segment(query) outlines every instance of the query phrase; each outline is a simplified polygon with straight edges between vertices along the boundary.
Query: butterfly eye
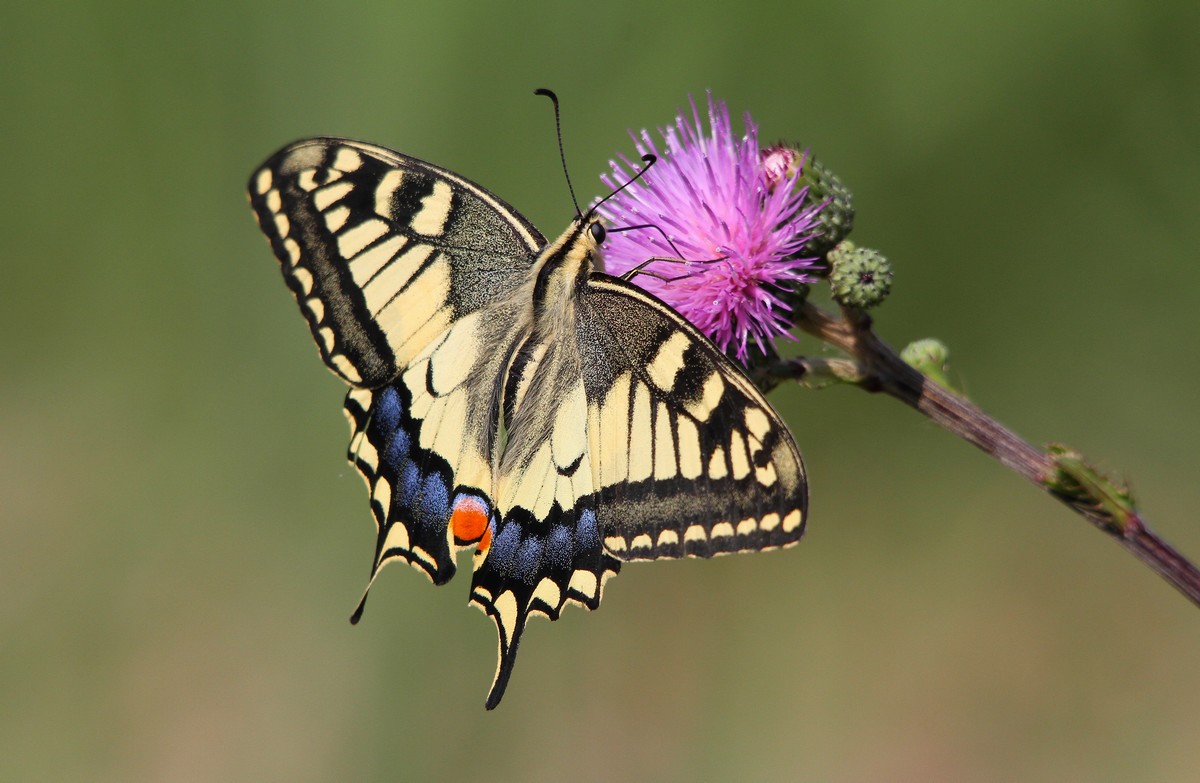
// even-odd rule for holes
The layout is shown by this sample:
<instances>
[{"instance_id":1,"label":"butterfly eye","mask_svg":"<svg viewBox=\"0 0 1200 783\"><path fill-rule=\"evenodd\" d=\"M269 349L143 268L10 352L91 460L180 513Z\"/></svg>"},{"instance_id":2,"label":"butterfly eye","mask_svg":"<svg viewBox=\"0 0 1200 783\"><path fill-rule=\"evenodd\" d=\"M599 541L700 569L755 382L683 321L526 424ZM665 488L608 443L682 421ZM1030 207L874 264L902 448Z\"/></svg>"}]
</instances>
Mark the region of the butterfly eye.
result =
<instances>
[{"instance_id":1,"label":"butterfly eye","mask_svg":"<svg viewBox=\"0 0 1200 783\"><path fill-rule=\"evenodd\" d=\"M589 230L593 239L596 243L598 245L603 243L606 237L606 231L602 223L596 222L590 225L588 230Z\"/></svg>"}]
</instances>

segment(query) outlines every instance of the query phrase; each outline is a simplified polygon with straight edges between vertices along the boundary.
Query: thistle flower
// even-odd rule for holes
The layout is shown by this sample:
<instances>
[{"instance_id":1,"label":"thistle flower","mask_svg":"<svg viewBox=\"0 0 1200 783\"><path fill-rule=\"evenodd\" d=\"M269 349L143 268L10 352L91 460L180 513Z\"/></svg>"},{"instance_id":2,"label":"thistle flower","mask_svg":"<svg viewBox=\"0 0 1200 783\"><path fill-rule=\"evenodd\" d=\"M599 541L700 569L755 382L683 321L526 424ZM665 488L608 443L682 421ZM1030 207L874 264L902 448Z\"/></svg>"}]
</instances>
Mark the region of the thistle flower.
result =
<instances>
[{"instance_id":1,"label":"thistle flower","mask_svg":"<svg viewBox=\"0 0 1200 783\"><path fill-rule=\"evenodd\" d=\"M637 155L654 154L659 159L642 178L600 206L599 212L614 227L651 225L647 228L610 233L604 249L607 272L619 276L641 266L633 281L669 304L723 349L745 363L750 340L763 352L774 338L787 334L792 324L786 294L815 279L811 271L816 259L797 257L805 244L819 229L818 206L807 202L799 161L774 148L760 152L756 124L745 114L745 134L739 139L733 135L727 106L708 95L708 135L693 98L690 117L679 111L672 126L661 129L662 151L647 131L632 135ZM612 190L629 181L638 168L623 154L600 179Z\"/></svg>"}]
</instances>

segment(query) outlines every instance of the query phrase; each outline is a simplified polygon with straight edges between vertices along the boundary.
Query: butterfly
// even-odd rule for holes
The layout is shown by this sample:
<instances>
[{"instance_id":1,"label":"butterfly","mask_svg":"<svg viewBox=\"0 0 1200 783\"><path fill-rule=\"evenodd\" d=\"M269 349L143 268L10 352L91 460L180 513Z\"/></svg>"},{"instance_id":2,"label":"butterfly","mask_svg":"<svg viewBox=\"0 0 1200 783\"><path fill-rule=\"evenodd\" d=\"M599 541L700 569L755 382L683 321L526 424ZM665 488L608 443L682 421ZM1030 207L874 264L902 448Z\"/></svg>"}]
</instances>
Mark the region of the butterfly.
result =
<instances>
[{"instance_id":1,"label":"butterfly","mask_svg":"<svg viewBox=\"0 0 1200 783\"><path fill-rule=\"evenodd\" d=\"M367 589L387 562L405 560L439 586L454 576L457 551L474 548L470 600L496 622L499 639L498 664L485 706L492 710L503 696L527 620L538 613L554 621L569 601L596 610L606 581L626 562L776 549L798 543L806 522L807 484L801 456L786 425L744 373L676 311L628 281L604 274L600 248L606 228L592 212L578 215L553 243L498 197L455 173L385 148L339 138L313 138L290 144L271 157L249 178L250 202L327 367L350 386L344 408L352 433L347 457L366 480L378 535Z\"/></svg>"}]
</instances>

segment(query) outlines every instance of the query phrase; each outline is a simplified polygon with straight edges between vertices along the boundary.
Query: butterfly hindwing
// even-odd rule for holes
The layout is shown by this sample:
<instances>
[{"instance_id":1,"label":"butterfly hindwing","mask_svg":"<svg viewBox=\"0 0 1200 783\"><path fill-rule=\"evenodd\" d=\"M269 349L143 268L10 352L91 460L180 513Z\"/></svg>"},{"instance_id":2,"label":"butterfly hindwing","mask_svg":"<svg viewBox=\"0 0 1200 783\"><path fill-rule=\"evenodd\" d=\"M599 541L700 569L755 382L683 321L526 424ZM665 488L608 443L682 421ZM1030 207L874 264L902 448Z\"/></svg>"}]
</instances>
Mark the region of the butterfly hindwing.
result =
<instances>
[{"instance_id":1,"label":"butterfly hindwing","mask_svg":"<svg viewBox=\"0 0 1200 783\"><path fill-rule=\"evenodd\" d=\"M498 458L496 402L508 352L491 347L515 344L523 331L511 300L499 300L461 318L425 348L392 382L376 390L351 390L345 408L353 432L348 456L367 482L377 526L377 544L371 579L391 560L400 557L426 573L435 584L445 584L455 573L454 552L477 543L485 549L491 535L493 464Z\"/></svg>"},{"instance_id":2,"label":"butterfly hindwing","mask_svg":"<svg viewBox=\"0 0 1200 783\"><path fill-rule=\"evenodd\" d=\"M604 551L596 520L596 514L588 499L582 499L575 508L565 510L556 504L545 519L536 519L523 507L514 507L497 520L490 544L477 555L470 600L493 619L497 627L499 642L497 667L486 703L489 710L499 703L513 669L520 640L530 615L539 614L556 621L568 600L590 609L598 609L605 581L620 570L620 562Z\"/></svg>"}]
</instances>

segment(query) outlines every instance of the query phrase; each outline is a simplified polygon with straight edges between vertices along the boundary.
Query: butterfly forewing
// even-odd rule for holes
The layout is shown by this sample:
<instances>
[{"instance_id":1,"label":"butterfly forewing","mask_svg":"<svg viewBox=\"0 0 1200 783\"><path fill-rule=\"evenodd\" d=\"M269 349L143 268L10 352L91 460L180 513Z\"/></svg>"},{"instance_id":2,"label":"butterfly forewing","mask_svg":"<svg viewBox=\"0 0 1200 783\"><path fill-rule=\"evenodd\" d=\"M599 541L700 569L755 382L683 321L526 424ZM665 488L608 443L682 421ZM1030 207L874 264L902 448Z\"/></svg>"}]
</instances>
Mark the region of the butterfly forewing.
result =
<instances>
[{"instance_id":1,"label":"butterfly forewing","mask_svg":"<svg viewBox=\"0 0 1200 783\"><path fill-rule=\"evenodd\" d=\"M588 431L597 477L597 516L606 549L621 560L669 558L769 549L795 544L802 535L807 503L807 488L801 457L789 430L757 389L733 363L672 309L626 281L595 274L580 299L577 319L589 408Z\"/></svg>"},{"instance_id":2,"label":"butterfly forewing","mask_svg":"<svg viewBox=\"0 0 1200 783\"><path fill-rule=\"evenodd\" d=\"M531 225L491 193L447 171L386 149L347 140L323 138L296 142L273 156L250 178L250 195L261 228L267 235L327 366L351 384L370 388L389 381L453 322L508 295L523 281L543 238Z\"/></svg>"}]
</instances>

